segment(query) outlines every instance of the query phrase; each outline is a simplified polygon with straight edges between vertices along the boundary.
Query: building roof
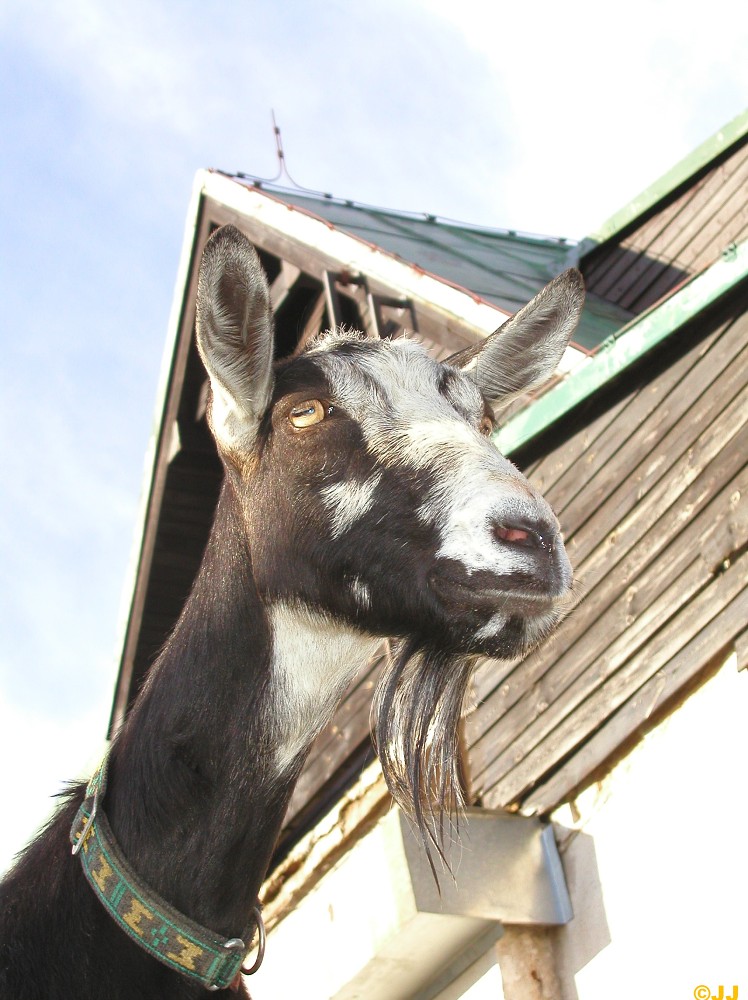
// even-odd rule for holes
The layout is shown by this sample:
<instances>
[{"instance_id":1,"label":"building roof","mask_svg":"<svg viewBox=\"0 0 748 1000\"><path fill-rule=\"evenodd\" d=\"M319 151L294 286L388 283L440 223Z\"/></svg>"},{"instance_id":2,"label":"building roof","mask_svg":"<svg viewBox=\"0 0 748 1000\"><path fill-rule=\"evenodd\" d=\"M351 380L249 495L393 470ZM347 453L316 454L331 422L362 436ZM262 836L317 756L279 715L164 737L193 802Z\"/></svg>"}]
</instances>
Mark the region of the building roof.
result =
<instances>
[{"instance_id":1,"label":"building roof","mask_svg":"<svg viewBox=\"0 0 748 1000\"><path fill-rule=\"evenodd\" d=\"M410 213L379 208L321 194L267 184L242 174L231 176L308 215L323 220L329 226L358 239L461 289L511 315L524 305L552 279L566 268L575 243L563 237L542 236L457 222L433 215ZM586 350L593 350L630 318L631 314L592 294L588 299L574 342Z\"/></svg>"},{"instance_id":2,"label":"building roof","mask_svg":"<svg viewBox=\"0 0 748 1000\"><path fill-rule=\"evenodd\" d=\"M563 269L570 245L566 240L536 236L448 221L435 216L392 211L328 197L321 197L292 190L263 188L280 199L308 213L322 218L329 224L393 254L399 258L471 291L509 313L515 312L544 284Z\"/></svg>"}]
</instances>

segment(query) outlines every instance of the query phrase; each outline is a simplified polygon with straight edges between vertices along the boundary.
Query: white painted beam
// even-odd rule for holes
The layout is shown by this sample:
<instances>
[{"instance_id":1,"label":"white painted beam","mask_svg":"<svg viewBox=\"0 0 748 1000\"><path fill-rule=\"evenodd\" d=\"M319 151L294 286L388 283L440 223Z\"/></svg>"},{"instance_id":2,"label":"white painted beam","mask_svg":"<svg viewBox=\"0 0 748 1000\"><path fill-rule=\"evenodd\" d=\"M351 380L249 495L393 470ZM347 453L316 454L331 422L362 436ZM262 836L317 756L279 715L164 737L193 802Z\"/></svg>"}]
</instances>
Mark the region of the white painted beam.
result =
<instances>
[{"instance_id":1,"label":"white painted beam","mask_svg":"<svg viewBox=\"0 0 748 1000\"><path fill-rule=\"evenodd\" d=\"M501 937L503 921L528 924L559 924L571 919L571 911L551 831L535 820L484 810L469 810L461 828L461 844L451 852L456 881L443 874L441 897L436 889L419 841L400 812L394 809L378 822L270 933L265 963L251 981L252 1000L265 1000L301 996L308 1000L393 1000L436 995L429 986L445 982L445 970L453 969L456 976L464 969L464 956L482 954Z\"/></svg>"}]
</instances>

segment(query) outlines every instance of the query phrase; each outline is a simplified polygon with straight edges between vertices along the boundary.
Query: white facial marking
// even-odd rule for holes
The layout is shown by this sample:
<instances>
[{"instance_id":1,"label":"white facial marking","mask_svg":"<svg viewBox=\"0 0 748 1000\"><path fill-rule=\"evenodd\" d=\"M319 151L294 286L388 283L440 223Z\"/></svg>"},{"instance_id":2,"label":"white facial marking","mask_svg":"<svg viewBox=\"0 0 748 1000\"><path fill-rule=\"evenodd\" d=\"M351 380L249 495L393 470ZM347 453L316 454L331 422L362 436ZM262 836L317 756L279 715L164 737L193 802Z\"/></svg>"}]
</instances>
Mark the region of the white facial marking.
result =
<instances>
[{"instance_id":1,"label":"white facial marking","mask_svg":"<svg viewBox=\"0 0 748 1000\"><path fill-rule=\"evenodd\" d=\"M356 576L351 582L350 587L351 592L360 608L364 610L369 610L372 605L371 594L369 588L366 583Z\"/></svg>"},{"instance_id":2,"label":"white facial marking","mask_svg":"<svg viewBox=\"0 0 748 1000\"><path fill-rule=\"evenodd\" d=\"M275 760L279 773L287 769L309 745L330 719L347 685L374 653L382 640L368 636L314 613L307 608L279 603L269 609L273 638L273 663L276 697L275 716L277 747Z\"/></svg>"},{"instance_id":3,"label":"white facial marking","mask_svg":"<svg viewBox=\"0 0 748 1000\"><path fill-rule=\"evenodd\" d=\"M550 508L512 464L478 430L484 412L482 396L469 376L452 369L445 378L445 368L430 357L420 345L402 338L392 342L368 343L367 348L353 359L319 352L335 400L360 426L368 452L384 466L430 473L431 485L416 513L422 523L433 525L438 544L437 557L458 561L470 573L483 569L504 575L520 570L527 564L522 549L499 544L493 531L497 524L539 520L554 521ZM370 497L356 485L329 487L329 502L337 507L340 527L337 533L349 526ZM332 347L345 342L339 337L330 341Z\"/></svg>"},{"instance_id":4,"label":"white facial marking","mask_svg":"<svg viewBox=\"0 0 748 1000\"><path fill-rule=\"evenodd\" d=\"M469 470L456 467L451 483L439 483L431 492L418 514L428 523L433 523L438 527L440 540L437 556L459 561L469 573L485 570L506 574L523 570L524 560L522 549L498 545L493 530L495 525L502 522L517 523L532 518L537 505L530 494L524 490L521 480L497 473L483 477L471 475Z\"/></svg>"},{"instance_id":5,"label":"white facial marking","mask_svg":"<svg viewBox=\"0 0 748 1000\"><path fill-rule=\"evenodd\" d=\"M509 620L507 615L498 612L493 614L487 623L478 630L476 637L481 640L489 640L498 636Z\"/></svg>"},{"instance_id":6,"label":"white facial marking","mask_svg":"<svg viewBox=\"0 0 748 1000\"><path fill-rule=\"evenodd\" d=\"M345 481L328 486L321 491L321 495L323 502L332 515L332 530L333 538L337 538L361 517L372 505L375 491L381 480L381 473L377 473L365 482Z\"/></svg>"}]
</instances>

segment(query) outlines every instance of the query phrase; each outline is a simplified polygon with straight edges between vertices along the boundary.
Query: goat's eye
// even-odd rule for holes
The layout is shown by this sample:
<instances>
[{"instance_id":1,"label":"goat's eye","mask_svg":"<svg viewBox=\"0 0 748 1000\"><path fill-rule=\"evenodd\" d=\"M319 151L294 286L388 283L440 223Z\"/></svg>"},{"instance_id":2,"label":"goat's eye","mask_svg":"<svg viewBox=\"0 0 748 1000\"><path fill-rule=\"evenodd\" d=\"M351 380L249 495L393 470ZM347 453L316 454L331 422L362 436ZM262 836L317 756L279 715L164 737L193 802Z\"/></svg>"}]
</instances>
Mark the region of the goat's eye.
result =
<instances>
[{"instance_id":1,"label":"goat's eye","mask_svg":"<svg viewBox=\"0 0 748 1000\"><path fill-rule=\"evenodd\" d=\"M481 434L488 437L494 432L494 422L488 415L484 415L481 420L479 428Z\"/></svg>"},{"instance_id":2,"label":"goat's eye","mask_svg":"<svg viewBox=\"0 0 748 1000\"><path fill-rule=\"evenodd\" d=\"M293 407L290 412L288 418L293 427L300 428L305 428L318 423L324 420L327 411L321 402L316 399L312 399L303 402Z\"/></svg>"}]
</instances>

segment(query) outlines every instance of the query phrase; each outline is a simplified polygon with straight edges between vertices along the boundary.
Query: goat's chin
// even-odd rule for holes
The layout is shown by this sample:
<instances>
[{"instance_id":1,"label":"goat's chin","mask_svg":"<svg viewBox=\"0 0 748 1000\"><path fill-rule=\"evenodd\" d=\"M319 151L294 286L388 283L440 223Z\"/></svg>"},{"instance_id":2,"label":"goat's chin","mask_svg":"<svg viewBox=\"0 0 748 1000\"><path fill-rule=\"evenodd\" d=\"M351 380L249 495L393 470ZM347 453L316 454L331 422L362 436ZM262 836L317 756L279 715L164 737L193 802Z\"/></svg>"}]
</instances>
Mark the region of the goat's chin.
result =
<instances>
[{"instance_id":1,"label":"goat's chin","mask_svg":"<svg viewBox=\"0 0 748 1000\"><path fill-rule=\"evenodd\" d=\"M498 659L509 660L519 659L527 655L550 636L555 630L563 617L561 609L549 611L542 615L525 618L514 616L493 619L477 632L470 652Z\"/></svg>"}]
</instances>

